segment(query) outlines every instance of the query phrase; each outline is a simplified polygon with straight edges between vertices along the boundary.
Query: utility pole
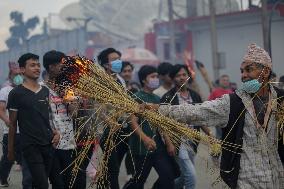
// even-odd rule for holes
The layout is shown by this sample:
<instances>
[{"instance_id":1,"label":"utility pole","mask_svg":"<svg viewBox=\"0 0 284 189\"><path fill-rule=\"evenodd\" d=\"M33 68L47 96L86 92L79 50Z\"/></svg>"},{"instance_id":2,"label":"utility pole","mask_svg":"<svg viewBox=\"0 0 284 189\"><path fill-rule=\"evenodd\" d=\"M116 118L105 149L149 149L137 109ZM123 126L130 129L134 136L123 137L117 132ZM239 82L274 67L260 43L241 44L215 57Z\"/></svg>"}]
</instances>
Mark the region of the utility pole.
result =
<instances>
[{"instance_id":1,"label":"utility pole","mask_svg":"<svg viewBox=\"0 0 284 189\"><path fill-rule=\"evenodd\" d=\"M162 14L163 4L163 0L159 0L158 14L158 21L161 22L162 18Z\"/></svg>"},{"instance_id":2,"label":"utility pole","mask_svg":"<svg viewBox=\"0 0 284 189\"><path fill-rule=\"evenodd\" d=\"M214 75L214 80L217 80L219 77L219 73L218 52L217 35L216 27L215 4L215 0L209 0L210 18L210 22L211 30L210 28L211 38L211 43L212 55L212 59Z\"/></svg>"},{"instance_id":3,"label":"utility pole","mask_svg":"<svg viewBox=\"0 0 284 189\"><path fill-rule=\"evenodd\" d=\"M271 50L270 46L269 37L269 18L267 6L267 0L263 0L261 1L262 3L262 24L263 40L263 45L265 50L271 55L270 48Z\"/></svg>"},{"instance_id":4,"label":"utility pole","mask_svg":"<svg viewBox=\"0 0 284 189\"><path fill-rule=\"evenodd\" d=\"M73 21L82 21L83 23L84 24L80 27L83 29L84 35L84 48L86 49L88 45L88 30L87 30L88 28L87 27L89 22L92 21L93 18L92 17L84 18L70 17L65 18L68 19L66 20L70 22ZM79 29L80 31L79 27L76 32L77 32L76 34L77 36L77 45L79 48L78 33ZM79 50L78 48L77 50Z\"/></svg>"},{"instance_id":5,"label":"utility pole","mask_svg":"<svg viewBox=\"0 0 284 189\"><path fill-rule=\"evenodd\" d=\"M170 57L172 64L176 64L176 57L175 40L175 32L173 16L173 5L172 0L168 0L168 8L169 24L170 42Z\"/></svg>"},{"instance_id":6,"label":"utility pole","mask_svg":"<svg viewBox=\"0 0 284 189\"><path fill-rule=\"evenodd\" d=\"M197 16L197 0L186 0L186 5L187 11L186 9L187 15L187 17L190 17Z\"/></svg>"},{"instance_id":7,"label":"utility pole","mask_svg":"<svg viewBox=\"0 0 284 189\"><path fill-rule=\"evenodd\" d=\"M243 5L243 0L240 0L241 11L242 10L244 10Z\"/></svg>"},{"instance_id":8,"label":"utility pole","mask_svg":"<svg viewBox=\"0 0 284 189\"><path fill-rule=\"evenodd\" d=\"M252 6L252 0L249 0L248 3L249 10Z\"/></svg>"}]
</instances>

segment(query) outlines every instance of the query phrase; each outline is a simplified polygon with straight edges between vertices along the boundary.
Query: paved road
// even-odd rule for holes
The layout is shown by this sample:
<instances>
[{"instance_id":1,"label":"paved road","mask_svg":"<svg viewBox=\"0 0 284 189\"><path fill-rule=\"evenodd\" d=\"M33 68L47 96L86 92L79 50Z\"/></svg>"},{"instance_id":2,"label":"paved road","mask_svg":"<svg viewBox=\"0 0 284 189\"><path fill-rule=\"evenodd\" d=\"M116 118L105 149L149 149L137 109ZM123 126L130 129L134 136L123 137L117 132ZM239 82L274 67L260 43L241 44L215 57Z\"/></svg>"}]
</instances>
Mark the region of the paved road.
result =
<instances>
[{"instance_id":1,"label":"paved road","mask_svg":"<svg viewBox=\"0 0 284 189\"><path fill-rule=\"evenodd\" d=\"M197 155L195 161L196 165L197 177L197 189L224 189L226 188L224 184L219 182L216 183L218 184L213 184L217 181L218 175L218 170L213 164L210 157L209 158L207 150L208 151L207 147L203 145L199 145L199 147ZM21 181L22 177L21 175L21 171L17 171L15 170L15 166L13 166L10 176L10 180L9 181L10 185L9 188L14 189L21 189ZM145 185L145 189L150 189L153 184L157 178L157 173L153 170L152 170L146 184ZM121 168L121 173L119 177L119 181L121 186L125 183L126 175L124 164ZM0 141L2 141L2 130L0 130ZM0 149L0 154L2 157L2 146Z\"/></svg>"}]
</instances>

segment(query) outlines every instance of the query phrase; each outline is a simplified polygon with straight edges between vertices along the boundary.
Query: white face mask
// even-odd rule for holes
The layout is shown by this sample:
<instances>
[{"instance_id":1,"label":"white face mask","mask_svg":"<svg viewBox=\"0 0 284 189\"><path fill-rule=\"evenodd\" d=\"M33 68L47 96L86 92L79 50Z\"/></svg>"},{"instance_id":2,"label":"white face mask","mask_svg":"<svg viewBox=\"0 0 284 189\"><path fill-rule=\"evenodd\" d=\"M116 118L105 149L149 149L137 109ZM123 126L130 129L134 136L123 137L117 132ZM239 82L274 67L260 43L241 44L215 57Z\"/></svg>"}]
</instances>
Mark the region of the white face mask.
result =
<instances>
[{"instance_id":1,"label":"white face mask","mask_svg":"<svg viewBox=\"0 0 284 189\"><path fill-rule=\"evenodd\" d=\"M147 87L149 87L151 89L157 89L159 87L160 83L158 78L150 78L148 82L147 83Z\"/></svg>"},{"instance_id":2,"label":"white face mask","mask_svg":"<svg viewBox=\"0 0 284 189\"><path fill-rule=\"evenodd\" d=\"M260 90L260 89L262 85L263 84L258 81L261 76L263 72L263 70L262 70L258 78L259 79L254 79L244 82L243 83L241 89L242 90L246 92L247 93L251 94L255 93Z\"/></svg>"},{"instance_id":3,"label":"white face mask","mask_svg":"<svg viewBox=\"0 0 284 189\"><path fill-rule=\"evenodd\" d=\"M256 79L252 79L254 80L247 81L243 83L241 89L250 94L255 93L261 88L262 84L263 83L261 83Z\"/></svg>"},{"instance_id":4,"label":"white face mask","mask_svg":"<svg viewBox=\"0 0 284 189\"><path fill-rule=\"evenodd\" d=\"M17 75L13 78L13 84L15 84L17 86L23 83L23 77L19 74Z\"/></svg>"}]
</instances>

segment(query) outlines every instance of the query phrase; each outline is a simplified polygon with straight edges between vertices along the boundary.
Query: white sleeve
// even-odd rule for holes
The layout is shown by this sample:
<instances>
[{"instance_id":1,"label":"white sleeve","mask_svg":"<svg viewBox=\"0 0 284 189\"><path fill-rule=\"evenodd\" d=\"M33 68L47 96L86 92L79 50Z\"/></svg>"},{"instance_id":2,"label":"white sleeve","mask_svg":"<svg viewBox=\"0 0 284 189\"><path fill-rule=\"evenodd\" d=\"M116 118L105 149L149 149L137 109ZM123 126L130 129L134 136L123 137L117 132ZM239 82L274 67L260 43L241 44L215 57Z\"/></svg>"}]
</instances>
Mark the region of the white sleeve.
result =
<instances>
[{"instance_id":1,"label":"white sleeve","mask_svg":"<svg viewBox=\"0 0 284 189\"><path fill-rule=\"evenodd\" d=\"M223 97L212 101L207 101L203 102L205 103L192 105L193 104L186 104L173 106L169 105L161 105L159 109L159 112L164 115L174 119L180 122L187 123L187 124L198 125L212 126L225 127L227 124L229 119L230 107L230 100L229 95L224 95Z\"/></svg>"},{"instance_id":2,"label":"white sleeve","mask_svg":"<svg viewBox=\"0 0 284 189\"><path fill-rule=\"evenodd\" d=\"M3 102L7 103L8 99L8 95L9 93L7 89L9 89L7 87L3 87L2 89L1 87L0 94L0 101Z\"/></svg>"}]
</instances>

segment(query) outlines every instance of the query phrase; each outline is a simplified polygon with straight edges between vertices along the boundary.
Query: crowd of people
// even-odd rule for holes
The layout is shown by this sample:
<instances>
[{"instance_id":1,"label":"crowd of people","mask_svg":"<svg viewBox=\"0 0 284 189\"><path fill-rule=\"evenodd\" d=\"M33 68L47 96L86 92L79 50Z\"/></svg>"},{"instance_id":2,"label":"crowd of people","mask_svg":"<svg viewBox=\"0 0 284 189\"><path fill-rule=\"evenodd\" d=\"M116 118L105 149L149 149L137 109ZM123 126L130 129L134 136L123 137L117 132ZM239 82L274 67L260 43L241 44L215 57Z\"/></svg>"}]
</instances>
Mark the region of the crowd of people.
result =
<instances>
[{"instance_id":1,"label":"crowd of people","mask_svg":"<svg viewBox=\"0 0 284 189\"><path fill-rule=\"evenodd\" d=\"M280 77L279 82L272 81L272 61L266 51L252 43L249 48L240 66L243 85L237 90L235 83L231 82L228 75L222 75L214 84L207 99L203 97L196 88L198 84L191 69L182 64L174 64L163 62L157 67L146 65L137 70L139 82L132 81L135 67L131 62L122 61L120 52L113 48L107 48L98 55L98 64L137 101L141 104L141 109L147 109L155 111L184 123L189 127L232 144L236 144L230 148L223 148L221 155L211 157L220 170L221 179L231 188L267 188L276 189L284 188L284 172L283 168L284 150L277 128L277 120L273 112L277 111L277 107L272 103L273 99L282 104L284 84L284 76ZM91 142L93 146L99 145L103 152L107 150L106 141L110 131L111 125L106 128L98 139L94 141L84 141L93 130L89 128L85 128L83 133L77 134L81 125L75 121L79 118L88 115L86 104L80 97L68 99L58 92L55 82L62 68L62 61L66 56L63 52L52 50L43 55L43 71L39 60L39 56L32 53L24 54L18 59L18 63L9 63L10 70L7 81L3 85L0 91L0 118L4 123L2 149L3 153L0 163L0 186L9 187L8 178L14 161L21 165L22 175L22 189L48 189L50 184L54 189L68 188L85 189L87 180L86 169L94 152L92 147L88 150L79 167L74 163L84 148L85 142ZM186 138L182 138L179 146L174 146L168 135L156 129L146 120L136 115L116 120L121 126L114 138L115 148L111 151L107 162L107 180L96 187L103 188L119 189L122 184L124 189L143 189L152 168L157 172L158 178L153 185L153 189L196 188L197 178L196 174L195 159L198 148L198 142ZM126 183L119 183L120 167L124 159L127 175ZM216 127L216 134L214 134L212 127ZM74 175L74 168L79 171ZM236 145L242 146L237 149Z\"/></svg>"}]
</instances>

